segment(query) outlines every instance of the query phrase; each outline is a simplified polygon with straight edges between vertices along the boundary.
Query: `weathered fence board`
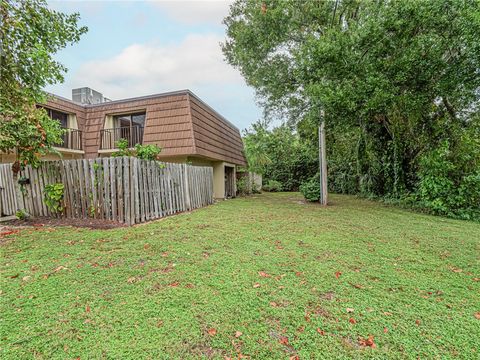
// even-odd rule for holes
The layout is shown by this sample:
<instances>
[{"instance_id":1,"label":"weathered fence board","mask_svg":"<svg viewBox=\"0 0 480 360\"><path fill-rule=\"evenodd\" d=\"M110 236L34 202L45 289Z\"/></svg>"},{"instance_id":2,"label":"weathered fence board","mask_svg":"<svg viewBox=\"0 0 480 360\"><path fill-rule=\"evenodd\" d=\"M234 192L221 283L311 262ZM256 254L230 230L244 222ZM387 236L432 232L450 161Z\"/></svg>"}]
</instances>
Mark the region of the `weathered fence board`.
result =
<instances>
[{"instance_id":1,"label":"weathered fence board","mask_svg":"<svg viewBox=\"0 0 480 360\"><path fill-rule=\"evenodd\" d=\"M15 215L17 208L17 201L12 171L11 164L0 164L0 218Z\"/></svg>"},{"instance_id":2,"label":"weathered fence board","mask_svg":"<svg viewBox=\"0 0 480 360\"><path fill-rule=\"evenodd\" d=\"M201 167L182 164L164 163L142 160L135 158L101 158L93 160L48 161L35 168L27 166L19 175L30 180L25 186L23 199L26 211L33 216L64 216L68 218L91 218L113 220L129 224L134 224L201 207L213 203L213 169L209 167ZM18 209L15 186L10 164L0 164L0 217L14 215ZM54 183L64 183L63 214L55 214L45 205L45 186Z\"/></svg>"}]
</instances>

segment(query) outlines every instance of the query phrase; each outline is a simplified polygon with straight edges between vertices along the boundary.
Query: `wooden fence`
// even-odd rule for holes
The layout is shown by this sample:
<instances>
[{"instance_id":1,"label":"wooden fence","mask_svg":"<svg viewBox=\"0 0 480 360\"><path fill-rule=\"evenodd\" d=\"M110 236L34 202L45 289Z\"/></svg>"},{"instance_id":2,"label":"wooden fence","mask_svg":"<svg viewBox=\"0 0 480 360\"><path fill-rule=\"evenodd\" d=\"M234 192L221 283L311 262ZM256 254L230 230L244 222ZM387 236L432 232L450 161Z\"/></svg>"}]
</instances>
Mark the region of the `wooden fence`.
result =
<instances>
[{"instance_id":1,"label":"wooden fence","mask_svg":"<svg viewBox=\"0 0 480 360\"><path fill-rule=\"evenodd\" d=\"M12 172L12 164L0 164L0 219L3 217L9 217L15 215L17 208L17 202L14 184Z\"/></svg>"},{"instance_id":2,"label":"wooden fence","mask_svg":"<svg viewBox=\"0 0 480 360\"><path fill-rule=\"evenodd\" d=\"M201 207L213 203L213 168L142 160L131 157L106 158L42 162L38 168L28 167L21 172L21 177L29 180L25 187L23 199L26 211L33 216L59 216L48 208L44 200L46 184L64 183L64 212L60 215L70 218L91 218L112 220L128 224L134 224Z\"/></svg>"}]
</instances>

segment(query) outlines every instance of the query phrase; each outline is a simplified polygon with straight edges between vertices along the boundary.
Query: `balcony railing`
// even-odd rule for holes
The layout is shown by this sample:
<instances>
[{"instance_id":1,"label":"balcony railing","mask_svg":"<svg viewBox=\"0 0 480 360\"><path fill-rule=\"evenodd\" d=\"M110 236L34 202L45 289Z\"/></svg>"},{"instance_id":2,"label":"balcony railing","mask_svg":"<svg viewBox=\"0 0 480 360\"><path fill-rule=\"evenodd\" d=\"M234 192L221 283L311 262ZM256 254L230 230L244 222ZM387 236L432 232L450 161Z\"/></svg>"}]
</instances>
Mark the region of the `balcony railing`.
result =
<instances>
[{"instance_id":1,"label":"balcony railing","mask_svg":"<svg viewBox=\"0 0 480 360\"><path fill-rule=\"evenodd\" d=\"M75 150L81 150L83 149L82 142L82 131L78 130L79 129L64 128L64 132L62 136L61 135L62 141L62 143L56 145L56 147L61 148Z\"/></svg>"},{"instance_id":2,"label":"balcony railing","mask_svg":"<svg viewBox=\"0 0 480 360\"><path fill-rule=\"evenodd\" d=\"M143 140L143 126L127 126L125 127L121 127L106 129L101 130L100 134L101 140L101 144L100 149L113 149L117 148L117 142L122 139L128 140L128 148L133 147L137 144L142 144Z\"/></svg>"}]
</instances>

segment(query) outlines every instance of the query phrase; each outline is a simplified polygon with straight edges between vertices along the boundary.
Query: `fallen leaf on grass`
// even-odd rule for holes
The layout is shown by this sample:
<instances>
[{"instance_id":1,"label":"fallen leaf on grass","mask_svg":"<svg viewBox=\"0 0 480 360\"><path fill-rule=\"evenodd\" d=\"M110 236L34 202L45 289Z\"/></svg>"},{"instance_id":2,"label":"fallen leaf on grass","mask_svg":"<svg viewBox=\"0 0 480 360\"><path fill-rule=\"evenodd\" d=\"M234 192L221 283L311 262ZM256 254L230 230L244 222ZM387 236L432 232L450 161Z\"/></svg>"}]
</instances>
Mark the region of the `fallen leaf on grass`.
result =
<instances>
[{"instance_id":1,"label":"fallen leaf on grass","mask_svg":"<svg viewBox=\"0 0 480 360\"><path fill-rule=\"evenodd\" d=\"M253 288L259 288L261 285L259 283L255 283L253 286Z\"/></svg>"},{"instance_id":2,"label":"fallen leaf on grass","mask_svg":"<svg viewBox=\"0 0 480 360\"><path fill-rule=\"evenodd\" d=\"M266 278L268 278L272 276L267 273L262 271L261 271L257 274L259 274L259 276Z\"/></svg>"},{"instance_id":3,"label":"fallen leaf on grass","mask_svg":"<svg viewBox=\"0 0 480 360\"><path fill-rule=\"evenodd\" d=\"M299 356L297 355L294 355L290 356L289 360L300 360Z\"/></svg>"},{"instance_id":4,"label":"fallen leaf on grass","mask_svg":"<svg viewBox=\"0 0 480 360\"><path fill-rule=\"evenodd\" d=\"M91 310L90 306L88 305L86 305L85 310L88 314Z\"/></svg>"},{"instance_id":5,"label":"fallen leaf on grass","mask_svg":"<svg viewBox=\"0 0 480 360\"><path fill-rule=\"evenodd\" d=\"M6 230L8 231L4 231L0 232L0 237L6 236L9 235L15 234L19 232L19 230Z\"/></svg>"},{"instance_id":6,"label":"fallen leaf on grass","mask_svg":"<svg viewBox=\"0 0 480 360\"><path fill-rule=\"evenodd\" d=\"M387 333L388 332L388 328L385 327L384 329L384 333Z\"/></svg>"},{"instance_id":7,"label":"fallen leaf on grass","mask_svg":"<svg viewBox=\"0 0 480 360\"><path fill-rule=\"evenodd\" d=\"M346 308L347 313L351 313L355 311L354 310L353 308Z\"/></svg>"},{"instance_id":8,"label":"fallen leaf on grass","mask_svg":"<svg viewBox=\"0 0 480 360\"><path fill-rule=\"evenodd\" d=\"M349 321L351 324L356 324L356 320L354 318L350 318Z\"/></svg>"},{"instance_id":9,"label":"fallen leaf on grass","mask_svg":"<svg viewBox=\"0 0 480 360\"><path fill-rule=\"evenodd\" d=\"M238 337L242 336L243 333L239 331L236 331L234 336L237 338L240 338Z\"/></svg>"},{"instance_id":10,"label":"fallen leaf on grass","mask_svg":"<svg viewBox=\"0 0 480 360\"><path fill-rule=\"evenodd\" d=\"M368 339L365 339L361 337L359 337L358 342L360 346L375 348L376 348L376 344L374 343L374 339L373 335L369 335Z\"/></svg>"},{"instance_id":11,"label":"fallen leaf on grass","mask_svg":"<svg viewBox=\"0 0 480 360\"><path fill-rule=\"evenodd\" d=\"M131 284L136 282L137 278L136 280L136 277L131 277L127 279L127 282Z\"/></svg>"},{"instance_id":12,"label":"fallen leaf on grass","mask_svg":"<svg viewBox=\"0 0 480 360\"><path fill-rule=\"evenodd\" d=\"M271 304L270 305L273 307L279 307L279 304L273 301L269 303Z\"/></svg>"},{"instance_id":13,"label":"fallen leaf on grass","mask_svg":"<svg viewBox=\"0 0 480 360\"><path fill-rule=\"evenodd\" d=\"M174 287L178 287L180 283L179 281L175 281L171 283L167 286Z\"/></svg>"},{"instance_id":14,"label":"fallen leaf on grass","mask_svg":"<svg viewBox=\"0 0 480 360\"><path fill-rule=\"evenodd\" d=\"M215 336L217 332L218 331L214 328L211 328L207 330L207 333L211 336Z\"/></svg>"},{"instance_id":15,"label":"fallen leaf on grass","mask_svg":"<svg viewBox=\"0 0 480 360\"><path fill-rule=\"evenodd\" d=\"M359 289L364 289L364 286L360 284L351 284L354 288Z\"/></svg>"},{"instance_id":16,"label":"fallen leaf on grass","mask_svg":"<svg viewBox=\"0 0 480 360\"><path fill-rule=\"evenodd\" d=\"M418 327L421 323L421 322L418 318L415 322Z\"/></svg>"},{"instance_id":17,"label":"fallen leaf on grass","mask_svg":"<svg viewBox=\"0 0 480 360\"><path fill-rule=\"evenodd\" d=\"M145 245L144 243L144 250L146 250L150 248L150 244L146 243Z\"/></svg>"},{"instance_id":18,"label":"fallen leaf on grass","mask_svg":"<svg viewBox=\"0 0 480 360\"><path fill-rule=\"evenodd\" d=\"M319 334L323 336L327 334L326 333L325 331L320 329L321 328L317 328L316 330Z\"/></svg>"},{"instance_id":19,"label":"fallen leaf on grass","mask_svg":"<svg viewBox=\"0 0 480 360\"><path fill-rule=\"evenodd\" d=\"M289 342L287 337L282 336L281 338L280 336L279 342L280 344L285 345L287 345L285 346L289 345Z\"/></svg>"},{"instance_id":20,"label":"fallen leaf on grass","mask_svg":"<svg viewBox=\"0 0 480 360\"><path fill-rule=\"evenodd\" d=\"M342 272L338 271L336 272L335 273L335 277L338 279L342 274Z\"/></svg>"},{"instance_id":21,"label":"fallen leaf on grass","mask_svg":"<svg viewBox=\"0 0 480 360\"><path fill-rule=\"evenodd\" d=\"M479 320L480 320L480 312L476 312L474 315L475 318Z\"/></svg>"}]
</instances>

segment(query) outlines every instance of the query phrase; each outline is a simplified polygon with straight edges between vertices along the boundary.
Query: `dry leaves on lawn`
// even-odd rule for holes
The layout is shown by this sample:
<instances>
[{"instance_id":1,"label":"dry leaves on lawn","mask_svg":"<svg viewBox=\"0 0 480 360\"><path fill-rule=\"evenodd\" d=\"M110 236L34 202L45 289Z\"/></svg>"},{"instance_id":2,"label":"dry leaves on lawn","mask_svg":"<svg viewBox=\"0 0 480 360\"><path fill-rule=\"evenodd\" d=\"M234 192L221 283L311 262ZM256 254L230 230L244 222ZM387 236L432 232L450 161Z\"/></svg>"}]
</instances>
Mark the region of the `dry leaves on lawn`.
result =
<instances>
[{"instance_id":1,"label":"dry leaves on lawn","mask_svg":"<svg viewBox=\"0 0 480 360\"><path fill-rule=\"evenodd\" d=\"M376 348L376 344L374 343L374 339L373 335L368 335L370 336L366 339L359 337L358 342L360 346L367 347Z\"/></svg>"}]
</instances>

